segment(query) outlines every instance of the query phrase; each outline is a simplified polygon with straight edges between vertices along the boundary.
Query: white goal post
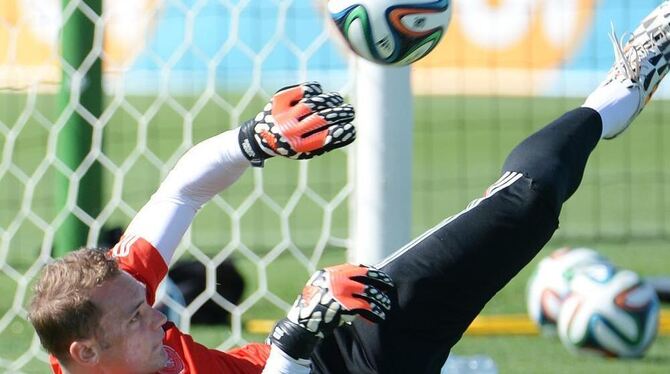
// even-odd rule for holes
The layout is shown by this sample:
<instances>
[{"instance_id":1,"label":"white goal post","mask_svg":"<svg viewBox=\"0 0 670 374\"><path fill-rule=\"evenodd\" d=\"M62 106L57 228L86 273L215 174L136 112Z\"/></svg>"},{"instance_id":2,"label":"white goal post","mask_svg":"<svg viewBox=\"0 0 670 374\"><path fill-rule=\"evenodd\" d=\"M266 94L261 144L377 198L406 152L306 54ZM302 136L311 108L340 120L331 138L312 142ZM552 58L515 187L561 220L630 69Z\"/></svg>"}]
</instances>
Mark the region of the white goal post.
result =
<instances>
[{"instance_id":1,"label":"white goal post","mask_svg":"<svg viewBox=\"0 0 670 374\"><path fill-rule=\"evenodd\" d=\"M355 106L357 110L358 137L354 147L355 157L349 160L354 173L353 179L355 184L351 201L350 218L352 240L350 258L356 262L366 264L375 264L410 240L412 208L411 199L412 174L413 106L409 67L384 67L359 58L354 58L356 77Z\"/></svg>"}]
</instances>

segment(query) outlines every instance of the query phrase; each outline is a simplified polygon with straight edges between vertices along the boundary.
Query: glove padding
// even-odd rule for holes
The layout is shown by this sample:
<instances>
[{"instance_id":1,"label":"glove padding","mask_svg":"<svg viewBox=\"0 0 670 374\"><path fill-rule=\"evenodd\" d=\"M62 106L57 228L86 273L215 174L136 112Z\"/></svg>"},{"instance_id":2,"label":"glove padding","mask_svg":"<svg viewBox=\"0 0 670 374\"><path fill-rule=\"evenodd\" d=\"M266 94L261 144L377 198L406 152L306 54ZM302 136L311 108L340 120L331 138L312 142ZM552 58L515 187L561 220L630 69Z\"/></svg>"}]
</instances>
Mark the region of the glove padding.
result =
<instances>
[{"instance_id":1,"label":"glove padding","mask_svg":"<svg viewBox=\"0 0 670 374\"><path fill-rule=\"evenodd\" d=\"M355 116L355 112L352 106L344 103L343 98L337 93L323 93L320 84L316 82L309 82L298 85L290 86L278 90L261 113L241 126L239 134L240 147L253 166L262 167L265 159L278 155L293 159L308 159L351 143L355 138L355 128L351 123Z\"/></svg>"},{"instance_id":2,"label":"glove padding","mask_svg":"<svg viewBox=\"0 0 670 374\"><path fill-rule=\"evenodd\" d=\"M270 341L296 360L307 359L320 338L330 335L338 326L352 321L357 314L373 322L380 322L386 319L391 307L391 302L388 294L394 287L391 278L382 271L362 265L346 264L323 269L314 273L293 305L286 318L278 322L270 336Z\"/></svg>"}]
</instances>

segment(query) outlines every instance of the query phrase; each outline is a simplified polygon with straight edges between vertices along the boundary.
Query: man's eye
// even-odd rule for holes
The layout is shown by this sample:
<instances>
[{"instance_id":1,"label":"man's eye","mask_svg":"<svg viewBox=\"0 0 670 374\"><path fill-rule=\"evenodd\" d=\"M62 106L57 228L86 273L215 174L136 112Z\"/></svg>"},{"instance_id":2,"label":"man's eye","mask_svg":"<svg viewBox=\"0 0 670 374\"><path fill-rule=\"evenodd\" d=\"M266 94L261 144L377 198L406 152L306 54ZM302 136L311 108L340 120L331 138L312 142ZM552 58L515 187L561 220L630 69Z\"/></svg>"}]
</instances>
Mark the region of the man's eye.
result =
<instances>
[{"instance_id":1,"label":"man's eye","mask_svg":"<svg viewBox=\"0 0 670 374\"><path fill-rule=\"evenodd\" d=\"M131 323L139 321L140 317L140 313L139 312L135 314L130 320Z\"/></svg>"}]
</instances>

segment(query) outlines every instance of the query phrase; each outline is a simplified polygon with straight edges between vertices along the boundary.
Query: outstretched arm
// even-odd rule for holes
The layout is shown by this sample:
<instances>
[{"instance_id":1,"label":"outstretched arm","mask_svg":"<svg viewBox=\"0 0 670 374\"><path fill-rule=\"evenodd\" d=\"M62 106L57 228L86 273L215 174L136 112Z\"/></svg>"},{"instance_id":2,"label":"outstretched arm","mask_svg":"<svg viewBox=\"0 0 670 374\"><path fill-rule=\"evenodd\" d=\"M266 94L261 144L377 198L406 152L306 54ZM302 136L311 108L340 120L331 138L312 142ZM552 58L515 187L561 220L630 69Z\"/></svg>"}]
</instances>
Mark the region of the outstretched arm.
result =
<instances>
[{"instance_id":1,"label":"outstretched arm","mask_svg":"<svg viewBox=\"0 0 670 374\"><path fill-rule=\"evenodd\" d=\"M255 118L244 123L240 128L228 131L197 144L184 155L163 182L158 190L132 221L124 235L142 238L157 249L165 263L169 263L178 244L199 209L214 196L235 182L249 165L262 166L265 159L275 156L280 156L293 159L307 159L351 143L355 138L355 129L351 123L354 117L354 108L344 102L338 93L323 93L319 84L314 81L302 84L283 88L277 92L263 110ZM125 251L115 251L117 256Z\"/></svg>"},{"instance_id":2,"label":"outstretched arm","mask_svg":"<svg viewBox=\"0 0 670 374\"><path fill-rule=\"evenodd\" d=\"M355 129L351 122L354 118L354 110L336 93L322 93L320 84L313 82L283 88L277 92L263 110L255 118L244 123L240 128L228 131L197 144L181 158L146 205L138 212L119 243L113 248L112 253L119 258L120 266L147 285L147 299L153 304L156 288L167 272L167 267L183 235L192 222L198 210L213 197L236 181L250 165L260 167L268 157L279 156L294 159L308 159L351 143L355 138ZM293 365L293 360L281 351L271 361L277 367L285 368ZM313 341L308 335L306 341Z\"/></svg>"},{"instance_id":3,"label":"outstretched arm","mask_svg":"<svg viewBox=\"0 0 670 374\"><path fill-rule=\"evenodd\" d=\"M235 182L250 165L249 161L243 155L237 141L239 129L234 129L201 142L189 150L178 162L149 201L138 213L127 228L126 235L134 235L145 239L158 250L166 264L169 264L173 254L183 235L192 222L197 211L214 196Z\"/></svg>"}]
</instances>

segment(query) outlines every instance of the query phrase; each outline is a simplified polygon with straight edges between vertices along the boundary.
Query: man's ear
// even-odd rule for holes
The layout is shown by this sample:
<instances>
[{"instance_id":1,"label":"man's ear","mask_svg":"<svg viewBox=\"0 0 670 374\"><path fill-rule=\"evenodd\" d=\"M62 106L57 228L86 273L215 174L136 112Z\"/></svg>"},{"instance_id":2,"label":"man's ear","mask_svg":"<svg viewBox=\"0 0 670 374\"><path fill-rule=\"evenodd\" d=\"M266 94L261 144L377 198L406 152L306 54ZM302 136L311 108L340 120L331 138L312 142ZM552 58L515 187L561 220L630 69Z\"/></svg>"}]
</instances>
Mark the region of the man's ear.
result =
<instances>
[{"instance_id":1,"label":"man's ear","mask_svg":"<svg viewBox=\"0 0 670 374\"><path fill-rule=\"evenodd\" d=\"M95 341L91 339L85 339L72 342L69 348L69 352L72 360L80 365L89 366L96 365L98 362L100 357L99 353L99 348Z\"/></svg>"}]
</instances>

